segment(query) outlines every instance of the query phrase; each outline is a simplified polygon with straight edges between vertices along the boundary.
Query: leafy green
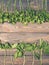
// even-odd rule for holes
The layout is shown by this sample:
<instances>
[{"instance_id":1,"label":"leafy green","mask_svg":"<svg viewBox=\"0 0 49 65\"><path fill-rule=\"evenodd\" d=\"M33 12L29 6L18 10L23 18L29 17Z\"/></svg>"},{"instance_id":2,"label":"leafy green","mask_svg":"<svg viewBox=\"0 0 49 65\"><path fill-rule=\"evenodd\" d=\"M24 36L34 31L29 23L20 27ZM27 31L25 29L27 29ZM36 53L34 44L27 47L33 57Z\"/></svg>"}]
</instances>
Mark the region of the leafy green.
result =
<instances>
[{"instance_id":1,"label":"leafy green","mask_svg":"<svg viewBox=\"0 0 49 65\"><path fill-rule=\"evenodd\" d=\"M33 51L32 44L27 43L25 47L25 50L28 51L32 51L32 49Z\"/></svg>"},{"instance_id":2,"label":"leafy green","mask_svg":"<svg viewBox=\"0 0 49 65\"><path fill-rule=\"evenodd\" d=\"M6 42L5 45L5 49L9 49L12 48L10 44L8 43L10 42Z\"/></svg>"},{"instance_id":3,"label":"leafy green","mask_svg":"<svg viewBox=\"0 0 49 65\"><path fill-rule=\"evenodd\" d=\"M46 54L49 54L49 45L47 45L44 50L45 55Z\"/></svg>"},{"instance_id":4,"label":"leafy green","mask_svg":"<svg viewBox=\"0 0 49 65\"><path fill-rule=\"evenodd\" d=\"M23 52L19 51L16 51L16 53L14 55L15 58L22 57L23 56Z\"/></svg>"},{"instance_id":5,"label":"leafy green","mask_svg":"<svg viewBox=\"0 0 49 65\"><path fill-rule=\"evenodd\" d=\"M10 45L13 47L11 48L17 48L18 43L17 45L17 43L15 44Z\"/></svg>"},{"instance_id":6,"label":"leafy green","mask_svg":"<svg viewBox=\"0 0 49 65\"><path fill-rule=\"evenodd\" d=\"M3 43L0 41L0 49L16 49L16 51L14 55L15 58L21 57L24 56L25 51L32 52L33 53L34 52L34 54L33 54L35 58L40 59L42 63L42 55L44 52L45 54L49 54L49 45L48 42L45 41L44 40L40 39L39 44L36 43L24 43L24 42L21 42L21 43L14 43L14 44L11 44L8 42ZM38 50L38 52L36 50ZM39 51L41 51L39 52ZM42 52L40 53L40 52Z\"/></svg>"},{"instance_id":7,"label":"leafy green","mask_svg":"<svg viewBox=\"0 0 49 65\"><path fill-rule=\"evenodd\" d=\"M17 22L21 22L25 25L29 23L29 22L33 23L37 23L40 24L45 22L49 22L49 12L47 12L44 10L38 10L38 11L30 9L25 9L27 10L22 10L20 11L16 10L13 12L12 13L8 12L2 12L4 11L0 12L0 23L8 22L14 24Z\"/></svg>"}]
</instances>

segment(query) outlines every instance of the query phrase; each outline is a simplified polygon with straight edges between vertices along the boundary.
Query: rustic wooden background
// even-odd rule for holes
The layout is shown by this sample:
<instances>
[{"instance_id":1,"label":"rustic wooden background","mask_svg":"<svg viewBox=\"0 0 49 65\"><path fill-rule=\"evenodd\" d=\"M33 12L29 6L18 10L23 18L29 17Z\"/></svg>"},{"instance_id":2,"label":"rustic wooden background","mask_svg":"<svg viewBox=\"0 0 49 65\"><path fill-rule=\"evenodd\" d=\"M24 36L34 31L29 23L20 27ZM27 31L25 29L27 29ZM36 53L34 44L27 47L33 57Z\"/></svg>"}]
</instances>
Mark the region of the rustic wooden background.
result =
<instances>
[{"instance_id":1,"label":"rustic wooden background","mask_svg":"<svg viewBox=\"0 0 49 65\"><path fill-rule=\"evenodd\" d=\"M25 26L21 23L16 23L15 25L7 23L1 24L0 25L0 40L3 42L7 42L7 41L12 43L24 41L25 42L32 42L38 40L42 38L44 40L49 42L49 23L45 22L47 23L39 24L32 24L30 23L26 26ZM13 50L0 50L0 65L22 65L23 63L23 56L22 58L14 59L13 54L14 54L16 50L15 49ZM36 9L38 9L38 5L39 5L39 9L43 9L43 8L42 5L43 7L42 1L44 0L38 0L38 3L37 0L30 0L30 7ZM33 62L32 58L32 54L28 52L24 53L26 54L26 60L25 58L26 62L25 65L32 65L32 60ZM7 1L9 0L0 0L0 9L5 10L6 12ZM43 65L49 65L49 56L44 55L46 56L44 56L43 54ZM9 6L9 9L7 10L12 11L14 10L14 0L11 0L11 2ZM27 1L28 0L22 0L23 5L23 9L27 8L28 5L26 4L28 4ZM35 65L40 65L40 61L36 59L35 61ZM18 2L20 0L17 0L16 7L18 9L20 9L20 6ZM47 0L47 9L49 12L49 0ZM6 54L6 58L5 56Z\"/></svg>"},{"instance_id":2,"label":"rustic wooden background","mask_svg":"<svg viewBox=\"0 0 49 65\"><path fill-rule=\"evenodd\" d=\"M6 41L13 42L19 42L23 41L28 42L32 42L42 38L43 40L47 40L49 43L49 23L45 22L47 23L39 24L32 24L30 23L26 26L25 26L21 23L16 23L15 25L7 23L1 24L0 25L0 40L4 41L5 43Z\"/></svg>"}]
</instances>

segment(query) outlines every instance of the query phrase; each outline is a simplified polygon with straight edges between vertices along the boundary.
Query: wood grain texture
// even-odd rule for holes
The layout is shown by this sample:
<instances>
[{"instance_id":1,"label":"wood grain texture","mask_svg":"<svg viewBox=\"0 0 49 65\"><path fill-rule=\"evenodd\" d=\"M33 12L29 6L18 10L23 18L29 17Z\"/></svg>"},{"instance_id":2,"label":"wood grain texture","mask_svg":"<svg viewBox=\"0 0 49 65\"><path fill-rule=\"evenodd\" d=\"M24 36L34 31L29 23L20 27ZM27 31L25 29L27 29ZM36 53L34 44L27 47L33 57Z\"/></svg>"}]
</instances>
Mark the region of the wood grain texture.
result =
<instances>
[{"instance_id":1,"label":"wood grain texture","mask_svg":"<svg viewBox=\"0 0 49 65\"><path fill-rule=\"evenodd\" d=\"M34 23L36 24L27 23L29 24L25 26L21 23L16 23L15 25L7 23L1 24L0 25L0 32L49 32L49 23L47 21L46 23L40 24L38 24Z\"/></svg>"},{"instance_id":2,"label":"wood grain texture","mask_svg":"<svg viewBox=\"0 0 49 65\"><path fill-rule=\"evenodd\" d=\"M0 65L4 65L4 60L5 62L5 64L8 65L12 65L13 62L13 65L23 65L24 58L23 57L19 58L16 58L16 60L13 56L13 54L17 51L14 49L10 50L5 50L7 51L3 50L1 51L0 49ZM33 59L32 53L30 52L25 52L26 57L25 60L25 62L26 60L25 65L32 65ZM43 65L49 65L49 56L45 55L43 55ZM40 65L40 61L36 59L35 60L35 65ZM4 59L4 55L6 54L6 57Z\"/></svg>"},{"instance_id":3,"label":"wood grain texture","mask_svg":"<svg viewBox=\"0 0 49 65\"><path fill-rule=\"evenodd\" d=\"M30 23L26 26L25 26L20 23L18 23L14 25L7 23L3 23L5 24L0 24L0 40L3 42L7 42L7 41L11 43L15 43L24 41L25 42L33 42L42 38L44 40L49 42L49 23L37 24L32 24ZM13 65L22 65L24 60L24 58L18 58L16 59L12 57L14 56L12 56L15 52L17 50L12 49L14 50L6 50L2 49L4 50L0 50L0 65L4 65L4 59L6 62L5 64L8 65L12 65L13 62ZM33 56L26 56L26 61L25 65L32 65L32 60L33 62L32 57ZM45 56L44 58L43 56L43 65L49 65L49 56ZM38 60L35 60L35 65L40 65L40 64ZM32 54L27 52L24 54L29 55L27 54L31 55ZM5 59L4 57L5 53L7 55Z\"/></svg>"},{"instance_id":4,"label":"wood grain texture","mask_svg":"<svg viewBox=\"0 0 49 65\"><path fill-rule=\"evenodd\" d=\"M48 41L49 43L49 23L47 21L46 23L40 24L33 24L29 23L29 24L25 26L21 23L16 23L15 25L7 23L1 24L0 25L0 40L4 41L7 42L5 41L14 42L22 42L20 41L28 42L32 42L42 38L43 39Z\"/></svg>"},{"instance_id":5,"label":"wood grain texture","mask_svg":"<svg viewBox=\"0 0 49 65\"><path fill-rule=\"evenodd\" d=\"M37 40L42 39L46 41L46 39L49 43L49 34L45 33L35 33L23 32L19 33L21 32L17 33L0 33L0 40L3 42L8 42L6 41L13 43L25 41L23 42L32 42Z\"/></svg>"}]
</instances>

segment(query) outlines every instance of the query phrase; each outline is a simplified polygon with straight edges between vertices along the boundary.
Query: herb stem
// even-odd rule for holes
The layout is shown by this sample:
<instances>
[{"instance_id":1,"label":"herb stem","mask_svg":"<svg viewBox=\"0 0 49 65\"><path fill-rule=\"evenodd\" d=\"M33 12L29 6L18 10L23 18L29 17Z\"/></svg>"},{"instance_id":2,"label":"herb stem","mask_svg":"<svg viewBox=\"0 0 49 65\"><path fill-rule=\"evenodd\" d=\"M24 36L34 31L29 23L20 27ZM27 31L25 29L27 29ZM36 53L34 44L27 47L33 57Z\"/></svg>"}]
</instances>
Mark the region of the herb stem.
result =
<instances>
[{"instance_id":1,"label":"herb stem","mask_svg":"<svg viewBox=\"0 0 49 65\"><path fill-rule=\"evenodd\" d=\"M42 48L41 50L40 61L40 65L42 65Z\"/></svg>"},{"instance_id":2,"label":"herb stem","mask_svg":"<svg viewBox=\"0 0 49 65\"><path fill-rule=\"evenodd\" d=\"M23 65L25 65L25 54L24 57Z\"/></svg>"},{"instance_id":3,"label":"herb stem","mask_svg":"<svg viewBox=\"0 0 49 65\"><path fill-rule=\"evenodd\" d=\"M20 11L21 11L23 7L22 6L22 0L19 0Z\"/></svg>"},{"instance_id":4,"label":"herb stem","mask_svg":"<svg viewBox=\"0 0 49 65\"><path fill-rule=\"evenodd\" d=\"M5 50L4 61L4 65L6 65L6 59L5 61L6 57L6 50Z\"/></svg>"},{"instance_id":5,"label":"herb stem","mask_svg":"<svg viewBox=\"0 0 49 65\"><path fill-rule=\"evenodd\" d=\"M33 60L32 65L34 65L34 50L33 53Z\"/></svg>"}]
</instances>

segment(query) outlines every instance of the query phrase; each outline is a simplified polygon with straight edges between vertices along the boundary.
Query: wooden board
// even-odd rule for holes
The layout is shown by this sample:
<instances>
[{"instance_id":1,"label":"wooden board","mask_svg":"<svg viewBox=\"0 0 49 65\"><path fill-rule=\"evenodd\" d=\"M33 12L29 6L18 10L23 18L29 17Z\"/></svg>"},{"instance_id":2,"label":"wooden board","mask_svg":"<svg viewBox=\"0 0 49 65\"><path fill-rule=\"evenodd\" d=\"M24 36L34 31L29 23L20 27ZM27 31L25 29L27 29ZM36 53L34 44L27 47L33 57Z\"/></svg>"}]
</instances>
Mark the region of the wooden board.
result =
<instances>
[{"instance_id":1,"label":"wooden board","mask_svg":"<svg viewBox=\"0 0 49 65\"><path fill-rule=\"evenodd\" d=\"M46 23L40 24L32 24L30 23L27 25L26 26L21 23L16 23L15 25L7 23L1 24L0 25L0 32L48 32L49 34L49 23L47 21Z\"/></svg>"},{"instance_id":2,"label":"wooden board","mask_svg":"<svg viewBox=\"0 0 49 65\"><path fill-rule=\"evenodd\" d=\"M19 32L15 33L0 33L0 40L4 41L2 42L8 42L6 41L13 43L25 41L23 42L32 42L37 40L42 39L46 41L46 39L49 43L49 34L45 33L35 33L23 32L19 33L21 32L17 33Z\"/></svg>"},{"instance_id":3,"label":"wooden board","mask_svg":"<svg viewBox=\"0 0 49 65\"><path fill-rule=\"evenodd\" d=\"M29 24L25 26L21 23L16 23L15 25L7 23L3 23L5 24L0 24L0 40L4 41L4 42L8 41L13 43L16 42L22 42L20 41L28 42L32 42L38 40L42 38L43 40L47 40L49 43L49 23L37 24L33 24L29 23Z\"/></svg>"}]
</instances>

